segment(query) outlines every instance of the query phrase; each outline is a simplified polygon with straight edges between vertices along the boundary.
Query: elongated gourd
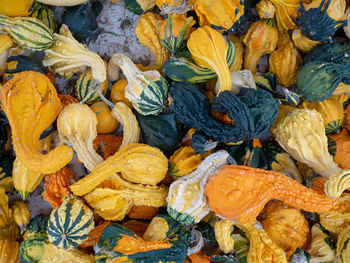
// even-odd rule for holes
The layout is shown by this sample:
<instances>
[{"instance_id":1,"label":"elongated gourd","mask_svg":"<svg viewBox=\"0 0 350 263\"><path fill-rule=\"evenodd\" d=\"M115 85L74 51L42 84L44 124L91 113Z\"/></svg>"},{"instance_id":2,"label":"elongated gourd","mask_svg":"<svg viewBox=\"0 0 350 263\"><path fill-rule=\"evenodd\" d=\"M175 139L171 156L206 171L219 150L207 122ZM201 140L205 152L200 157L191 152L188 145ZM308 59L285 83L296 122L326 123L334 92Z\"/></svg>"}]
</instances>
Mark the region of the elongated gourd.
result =
<instances>
[{"instance_id":1,"label":"elongated gourd","mask_svg":"<svg viewBox=\"0 0 350 263\"><path fill-rule=\"evenodd\" d=\"M15 221L20 228L22 233L23 233L26 227L29 222L31 217L31 213L29 209L28 204L22 201L16 201L12 204L11 208L13 211L13 216Z\"/></svg>"},{"instance_id":2,"label":"elongated gourd","mask_svg":"<svg viewBox=\"0 0 350 263\"><path fill-rule=\"evenodd\" d=\"M41 154L39 150L39 139L44 130L53 123L62 108L60 100L54 87L46 76L40 73L31 71L26 71L16 74L13 78L2 87L0 95L1 105L9 121L11 128L14 148L18 157L28 169L41 173L50 173L55 172L65 166L71 160L73 155L72 148L65 145L59 146L46 154ZM32 132L30 137L28 131Z\"/></svg>"},{"instance_id":3,"label":"elongated gourd","mask_svg":"<svg viewBox=\"0 0 350 263\"><path fill-rule=\"evenodd\" d=\"M208 199L210 209L222 217L231 220L236 220L240 223L252 222L262 210L267 202L272 199L278 199L291 206L312 212L322 212L327 211L333 207L338 200L330 198L324 194L319 193L302 185L285 175L276 172L242 166L232 165L226 165L219 171L217 175L210 179L205 188L205 193Z\"/></svg>"},{"instance_id":4,"label":"elongated gourd","mask_svg":"<svg viewBox=\"0 0 350 263\"><path fill-rule=\"evenodd\" d=\"M167 158L163 155L159 149L143 144L130 144L120 149L117 153L110 157L105 161L96 166L91 172L92 173L70 186L73 193L79 196L86 194L92 190L110 176L117 172L121 172L122 176L126 179L133 182L154 185L163 180L166 174L168 166Z\"/></svg>"}]
</instances>

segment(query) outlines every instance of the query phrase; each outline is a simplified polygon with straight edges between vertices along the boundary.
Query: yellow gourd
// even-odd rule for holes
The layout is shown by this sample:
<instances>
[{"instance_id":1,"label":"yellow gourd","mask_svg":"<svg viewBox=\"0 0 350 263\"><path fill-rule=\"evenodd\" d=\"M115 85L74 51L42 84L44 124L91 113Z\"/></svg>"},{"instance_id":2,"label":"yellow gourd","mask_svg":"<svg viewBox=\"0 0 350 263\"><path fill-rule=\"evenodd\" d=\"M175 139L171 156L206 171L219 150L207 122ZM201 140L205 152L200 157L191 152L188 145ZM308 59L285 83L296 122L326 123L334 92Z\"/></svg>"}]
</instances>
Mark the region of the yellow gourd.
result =
<instances>
[{"instance_id":1,"label":"yellow gourd","mask_svg":"<svg viewBox=\"0 0 350 263\"><path fill-rule=\"evenodd\" d=\"M256 4L256 8L259 16L261 18L272 18L274 17L276 12L276 8L272 3L271 1L267 0L261 0L260 2Z\"/></svg>"},{"instance_id":2,"label":"yellow gourd","mask_svg":"<svg viewBox=\"0 0 350 263\"><path fill-rule=\"evenodd\" d=\"M229 40L233 43L234 43L236 50L234 61L230 68L229 67L230 71L234 71L241 70L243 65L243 60L244 48L242 42L239 37L238 37L233 34L229 34L228 37Z\"/></svg>"},{"instance_id":3,"label":"yellow gourd","mask_svg":"<svg viewBox=\"0 0 350 263\"><path fill-rule=\"evenodd\" d=\"M113 133L119 126L120 125L118 121L111 115L111 111L109 107L105 102L101 101L97 102L96 102L90 107L92 110L96 115L98 123L96 128L98 134L104 134Z\"/></svg>"},{"instance_id":4,"label":"yellow gourd","mask_svg":"<svg viewBox=\"0 0 350 263\"><path fill-rule=\"evenodd\" d=\"M312 257L310 261L310 263L328 262L332 262L334 261L336 257L336 253L335 249L332 244L330 237L326 234L320 224L315 224L311 229L312 236L311 247L309 251Z\"/></svg>"},{"instance_id":5,"label":"yellow gourd","mask_svg":"<svg viewBox=\"0 0 350 263\"><path fill-rule=\"evenodd\" d=\"M125 96L125 91L126 87L128 84L128 80L126 79L119 79L112 87L111 94L111 98L113 103L122 102L126 104L131 110L132 108L132 104Z\"/></svg>"},{"instance_id":6,"label":"yellow gourd","mask_svg":"<svg viewBox=\"0 0 350 263\"><path fill-rule=\"evenodd\" d=\"M286 30L293 29L297 28L297 23L296 25L295 20L298 16L298 10L297 10L300 4L301 0L271 0L271 1L276 8L276 17L278 28L282 30Z\"/></svg>"},{"instance_id":7,"label":"yellow gourd","mask_svg":"<svg viewBox=\"0 0 350 263\"><path fill-rule=\"evenodd\" d=\"M27 224L30 222L31 214L31 213L27 204L28 203L26 203L22 201L16 201L12 204L11 208L13 211L13 216L15 221L20 228L22 233L23 233L25 229Z\"/></svg>"},{"instance_id":8,"label":"yellow gourd","mask_svg":"<svg viewBox=\"0 0 350 263\"><path fill-rule=\"evenodd\" d=\"M8 238L4 238L6 239L0 239L0 263L20 263L21 261L19 257L19 253L20 243L15 240Z\"/></svg>"},{"instance_id":9,"label":"yellow gourd","mask_svg":"<svg viewBox=\"0 0 350 263\"><path fill-rule=\"evenodd\" d=\"M295 46L299 49L304 52L308 52L309 51L321 43L320 41L315 41L310 39L303 35L301 30L299 29L295 29L292 33L292 39Z\"/></svg>"},{"instance_id":10,"label":"yellow gourd","mask_svg":"<svg viewBox=\"0 0 350 263\"><path fill-rule=\"evenodd\" d=\"M234 240L231 236L235 223L233 221L229 220L223 220L221 221L216 221L215 224L214 229L215 233L215 237L218 243L220 248L224 253L228 253L232 250L234 249Z\"/></svg>"},{"instance_id":11,"label":"yellow gourd","mask_svg":"<svg viewBox=\"0 0 350 263\"><path fill-rule=\"evenodd\" d=\"M28 16L29 15L31 10L29 9L32 7L34 0L18 0L14 1L4 0L0 0L0 14L1 14L12 17L24 16Z\"/></svg>"},{"instance_id":12,"label":"yellow gourd","mask_svg":"<svg viewBox=\"0 0 350 263\"><path fill-rule=\"evenodd\" d=\"M337 255L338 263L346 263L350 261L350 246L349 242L350 238L350 225L347 225L339 234L337 244Z\"/></svg>"}]
</instances>

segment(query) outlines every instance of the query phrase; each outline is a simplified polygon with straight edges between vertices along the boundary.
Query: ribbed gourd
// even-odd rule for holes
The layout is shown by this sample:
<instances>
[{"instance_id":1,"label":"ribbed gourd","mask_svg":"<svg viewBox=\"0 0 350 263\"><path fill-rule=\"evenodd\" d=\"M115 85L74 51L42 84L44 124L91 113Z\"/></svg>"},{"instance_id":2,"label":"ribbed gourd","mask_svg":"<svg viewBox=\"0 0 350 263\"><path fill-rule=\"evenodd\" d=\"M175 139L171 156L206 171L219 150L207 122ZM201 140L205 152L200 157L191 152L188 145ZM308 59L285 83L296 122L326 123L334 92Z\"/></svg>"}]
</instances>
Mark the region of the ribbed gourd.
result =
<instances>
[{"instance_id":1,"label":"ribbed gourd","mask_svg":"<svg viewBox=\"0 0 350 263\"><path fill-rule=\"evenodd\" d=\"M138 111L140 114L147 115L155 115L159 114L163 110L167 103L168 99L168 85L165 79L161 75L158 71L154 70L146 71L143 72L136 67L136 66L129 58L122 54L117 53L112 56L112 58L121 68L128 81L128 85L125 91L125 97L129 99L133 105L134 109Z\"/></svg>"},{"instance_id":2,"label":"ribbed gourd","mask_svg":"<svg viewBox=\"0 0 350 263\"><path fill-rule=\"evenodd\" d=\"M94 112L85 104L74 103L67 106L62 110L58 117L57 122L57 128L61 142L71 144L73 148L77 153L78 157L90 171L96 166L104 160L97 154L93 147L93 141L97 135L97 118Z\"/></svg>"},{"instance_id":3,"label":"ribbed gourd","mask_svg":"<svg viewBox=\"0 0 350 263\"><path fill-rule=\"evenodd\" d=\"M98 134L107 134L112 133L117 130L120 124L119 124L118 120L113 117L111 113L111 111L108 105L103 101L98 101L91 105L91 110L96 114L97 120L98 121L96 129Z\"/></svg>"},{"instance_id":4,"label":"ribbed gourd","mask_svg":"<svg viewBox=\"0 0 350 263\"><path fill-rule=\"evenodd\" d=\"M80 43L74 38L67 25L63 24L58 32L61 34L55 34L55 44L49 49L45 50L45 56L42 62L45 67L47 67L56 73L62 75L67 78L70 78L74 75L72 74L84 71L87 67L91 68L92 72L92 78L98 83L102 83L106 80L107 76L105 62L101 59L99 55L91 51L84 45Z\"/></svg>"},{"instance_id":5,"label":"ribbed gourd","mask_svg":"<svg viewBox=\"0 0 350 263\"><path fill-rule=\"evenodd\" d=\"M218 32L214 29L208 26L204 26L199 28L192 32L189 38L187 43L187 47L191 54L193 59L197 65L204 68L208 68L215 72L218 76L218 80L216 86L216 93L218 94L223 91L227 90L231 90L231 77L228 64L227 63L227 53L229 45L226 39Z\"/></svg>"},{"instance_id":6,"label":"ribbed gourd","mask_svg":"<svg viewBox=\"0 0 350 263\"><path fill-rule=\"evenodd\" d=\"M258 70L256 69L259 59L264 55L269 54L275 50L277 46L278 40L278 32L274 18L270 18L266 19L261 19L258 21L252 23L243 39L243 43L245 44L246 48L246 53L244 59L244 68L253 71L251 72L255 72Z\"/></svg>"},{"instance_id":7,"label":"ribbed gourd","mask_svg":"<svg viewBox=\"0 0 350 263\"><path fill-rule=\"evenodd\" d=\"M298 8L300 4L301 0L271 0L271 1L276 8L276 17L277 25L279 29L284 30L294 29L298 26L295 22L295 20L298 16Z\"/></svg>"},{"instance_id":8,"label":"ribbed gourd","mask_svg":"<svg viewBox=\"0 0 350 263\"><path fill-rule=\"evenodd\" d=\"M5 263L20 263L19 253L20 243L17 241L13 239L7 238L0 240L0 262Z\"/></svg>"},{"instance_id":9,"label":"ribbed gourd","mask_svg":"<svg viewBox=\"0 0 350 263\"><path fill-rule=\"evenodd\" d=\"M276 74L278 84L288 87L295 83L297 74L302 61L301 57L291 41L287 31L279 31L279 35L278 48L272 52L269 61L269 71Z\"/></svg>"},{"instance_id":10,"label":"ribbed gourd","mask_svg":"<svg viewBox=\"0 0 350 263\"><path fill-rule=\"evenodd\" d=\"M170 55L170 52L163 46L160 38L158 34L157 23L163 20L161 16L157 14L152 12L147 13L143 14L139 17L139 20L135 30L136 35L141 44L147 47L153 54L155 58L155 68L159 70L166 60Z\"/></svg>"},{"instance_id":11,"label":"ribbed gourd","mask_svg":"<svg viewBox=\"0 0 350 263\"><path fill-rule=\"evenodd\" d=\"M32 13L29 15L32 17L34 17L40 20L51 29L52 32L55 32L57 28L57 23L56 25L54 11L44 4L39 4L38 2L34 2L34 5L37 5L32 9L34 9Z\"/></svg>"},{"instance_id":12,"label":"ribbed gourd","mask_svg":"<svg viewBox=\"0 0 350 263\"><path fill-rule=\"evenodd\" d=\"M222 150L211 154L205 158L201 164L191 173L178 179L171 184L170 187L167 199L168 204L167 209L169 215L174 219L184 224L188 224L197 223L210 212L206 196L204 194L204 188L210 176L217 173L223 165L227 164L227 159L229 155L226 151Z\"/></svg>"},{"instance_id":13,"label":"ribbed gourd","mask_svg":"<svg viewBox=\"0 0 350 263\"><path fill-rule=\"evenodd\" d=\"M224 253L228 253L232 250L234 249L235 241L231 236L231 234L233 231L235 223L233 221L227 220L220 220L222 221L216 220L214 228L216 241L218 242L220 248Z\"/></svg>"},{"instance_id":14,"label":"ribbed gourd","mask_svg":"<svg viewBox=\"0 0 350 263\"><path fill-rule=\"evenodd\" d=\"M52 46L54 42L54 37L53 33L50 28L46 25L40 20L32 17L21 17L9 18L4 15L0 15L0 28L8 33L17 44L24 48L27 48L36 51L46 50Z\"/></svg>"},{"instance_id":15,"label":"ribbed gourd","mask_svg":"<svg viewBox=\"0 0 350 263\"><path fill-rule=\"evenodd\" d=\"M65 145L59 146L46 154L41 154L39 150L39 139L41 135L54 121L62 108L62 106L54 87L48 78L44 75L40 73L32 71L25 71L15 75L13 79L8 82L2 87L0 97L2 109L4 110L11 126L14 149L18 157L28 169L32 170L39 173L50 173L55 172L63 167L72 159L73 155L71 147ZM31 136L26 135L31 130Z\"/></svg>"},{"instance_id":16,"label":"ribbed gourd","mask_svg":"<svg viewBox=\"0 0 350 263\"><path fill-rule=\"evenodd\" d=\"M84 103L88 104L92 104L100 100L99 94L97 90L95 92L91 92L96 88L99 88L101 91L103 95L105 95L107 91L108 87L108 81L107 79L100 84L95 85L92 75L92 71L93 70L89 69L80 74L79 78L76 83L75 89L76 93L75 91L76 96L79 101L84 101Z\"/></svg>"},{"instance_id":17,"label":"ribbed gourd","mask_svg":"<svg viewBox=\"0 0 350 263\"><path fill-rule=\"evenodd\" d=\"M81 244L87 239L90 232L94 227L93 212L78 198L73 196L69 196L64 199L62 204L51 213L48 223L47 228L47 232L49 240L52 244L59 248L63 248L69 250L77 247Z\"/></svg>"},{"instance_id":18,"label":"ribbed gourd","mask_svg":"<svg viewBox=\"0 0 350 263\"><path fill-rule=\"evenodd\" d=\"M141 15L142 13L152 9L155 5L155 0L126 0L125 3L125 7L130 11L138 15Z\"/></svg>"}]
</instances>

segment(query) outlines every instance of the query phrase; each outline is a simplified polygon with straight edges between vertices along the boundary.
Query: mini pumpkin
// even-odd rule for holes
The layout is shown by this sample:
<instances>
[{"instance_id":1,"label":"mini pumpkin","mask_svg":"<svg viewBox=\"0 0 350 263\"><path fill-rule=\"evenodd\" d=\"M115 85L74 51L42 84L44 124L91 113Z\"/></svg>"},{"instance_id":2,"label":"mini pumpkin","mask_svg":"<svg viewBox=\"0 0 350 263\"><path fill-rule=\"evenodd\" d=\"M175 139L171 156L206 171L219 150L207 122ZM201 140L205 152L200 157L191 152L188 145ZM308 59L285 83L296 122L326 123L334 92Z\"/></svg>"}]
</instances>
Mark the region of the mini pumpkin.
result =
<instances>
[{"instance_id":1,"label":"mini pumpkin","mask_svg":"<svg viewBox=\"0 0 350 263\"><path fill-rule=\"evenodd\" d=\"M113 155L118 151L121 146L123 138L112 134L109 134L105 135L97 135L93 142L93 146L96 152L105 160L109 157Z\"/></svg>"}]
</instances>

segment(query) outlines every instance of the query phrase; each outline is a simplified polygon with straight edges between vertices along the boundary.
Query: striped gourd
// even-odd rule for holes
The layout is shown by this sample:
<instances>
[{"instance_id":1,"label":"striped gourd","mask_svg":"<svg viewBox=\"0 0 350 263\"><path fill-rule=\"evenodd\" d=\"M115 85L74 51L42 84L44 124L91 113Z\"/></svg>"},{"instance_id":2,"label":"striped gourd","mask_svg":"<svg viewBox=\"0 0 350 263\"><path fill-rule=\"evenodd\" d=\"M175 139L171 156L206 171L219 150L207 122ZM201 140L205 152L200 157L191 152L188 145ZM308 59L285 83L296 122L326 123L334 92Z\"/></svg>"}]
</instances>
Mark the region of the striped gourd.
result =
<instances>
[{"instance_id":1,"label":"striped gourd","mask_svg":"<svg viewBox=\"0 0 350 263\"><path fill-rule=\"evenodd\" d=\"M53 10L51 9L46 5L35 2L35 7L33 13L32 12L30 16L36 18L40 20L51 29L52 32L55 32L57 28L57 25L55 21L55 18Z\"/></svg>"},{"instance_id":2,"label":"striped gourd","mask_svg":"<svg viewBox=\"0 0 350 263\"><path fill-rule=\"evenodd\" d=\"M62 204L51 213L48 223L47 230L48 237L50 242L59 248L70 249L76 248L86 240L91 230L94 228L93 213L81 200L73 196L69 196L64 199Z\"/></svg>"},{"instance_id":3,"label":"striped gourd","mask_svg":"<svg viewBox=\"0 0 350 263\"><path fill-rule=\"evenodd\" d=\"M40 20L36 18L30 17L20 17L10 18L4 15L0 15L0 29L7 31L14 41L22 47L38 51L48 49L54 43L54 39L53 32Z\"/></svg>"},{"instance_id":4,"label":"striped gourd","mask_svg":"<svg viewBox=\"0 0 350 263\"><path fill-rule=\"evenodd\" d=\"M101 100L99 94L97 90L91 94L92 90L97 86L94 86L94 81L92 75L92 71L93 70L89 69L83 72L82 72L79 78L76 83L76 96L79 101L85 100L84 102L87 104L92 104L96 102ZM108 87L108 80L106 79L100 86L101 91L103 95L105 95L107 91ZM87 96L89 98L85 98ZM90 93L89 97L88 95Z\"/></svg>"}]
</instances>

